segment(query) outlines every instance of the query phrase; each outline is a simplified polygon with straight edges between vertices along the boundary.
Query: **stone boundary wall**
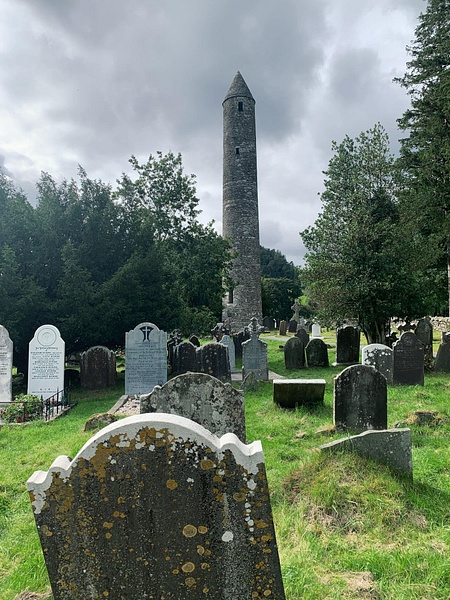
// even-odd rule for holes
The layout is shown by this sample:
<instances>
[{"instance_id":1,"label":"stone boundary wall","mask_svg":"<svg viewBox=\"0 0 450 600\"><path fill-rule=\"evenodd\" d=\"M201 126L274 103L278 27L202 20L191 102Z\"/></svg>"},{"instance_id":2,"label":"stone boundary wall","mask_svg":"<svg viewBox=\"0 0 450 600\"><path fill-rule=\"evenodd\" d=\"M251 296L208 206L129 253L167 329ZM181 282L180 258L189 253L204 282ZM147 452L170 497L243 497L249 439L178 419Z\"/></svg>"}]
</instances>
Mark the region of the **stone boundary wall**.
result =
<instances>
[{"instance_id":1,"label":"stone boundary wall","mask_svg":"<svg viewBox=\"0 0 450 600\"><path fill-rule=\"evenodd\" d=\"M434 330L445 332L450 331L450 317L443 317L437 316L431 318L431 322Z\"/></svg>"}]
</instances>

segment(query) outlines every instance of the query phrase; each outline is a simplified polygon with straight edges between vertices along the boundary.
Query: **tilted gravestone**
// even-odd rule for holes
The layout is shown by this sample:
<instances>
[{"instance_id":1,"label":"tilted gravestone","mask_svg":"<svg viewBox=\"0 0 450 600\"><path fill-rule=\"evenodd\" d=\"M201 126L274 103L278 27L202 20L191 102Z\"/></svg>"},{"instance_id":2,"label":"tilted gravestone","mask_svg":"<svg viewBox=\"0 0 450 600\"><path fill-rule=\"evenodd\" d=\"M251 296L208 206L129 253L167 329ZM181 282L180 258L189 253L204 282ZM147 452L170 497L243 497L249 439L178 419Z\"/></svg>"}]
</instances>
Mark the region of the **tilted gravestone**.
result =
<instances>
[{"instance_id":1,"label":"tilted gravestone","mask_svg":"<svg viewBox=\"0 0 450 600\"><path fill-rule=\"evenodd\" d=\"M360 331L355 327L348 325L337 329L336 335L336 364L354 364L359 362L360 336Z\"/></svg>"},{"instance_id":2,"label":"tilted gravestone","mask_svg":"<svg viewBox=\"0 0 450 600\"><path fill-rule=\"evenodd\" d=\"M196 349L197 365L198 372L209 374L223 382L231 382L231 373L228 355L228 348L218 342L210 342Z\"/></svg>"},{"instance_id":3,"label":"tilted gravestone","mask_svg":"<svg viewBox=\"0 0 450 600\"><path fill-rule=\"evenodd\" d=\"M281 320L279 326L279 335L281 336L285 336L287 332L287 327L288 325L286 321L285 320Z\"/></svg>"},{"instance_id":4,"label":"tilted gravestone","mask_svg":"<svg viewBox=\"0 0 450 600\"><path fill-rule=\"evenodd\" d=\"M312 338L309 342L305 349L307 364L309 368L320 367L329 367L328 349L326 343L322 339L316 338Z\"/></svg>"},{"instance_id":5,"label":"tilted gravestone","mask_svg":"<svg viewBox=\"0 0 450 600\"><path fill-rule=\"evenodd\" d=\"M414 333L410 331L405 331L393 347L393 383L403 385L424 385L424 350L423 345Z\"/></svg>"},{"instance_id":6,"label":"tilted gravestone","mask_svg":"<svg viewBox=\"0 0 450 600\"><path fill-rule=\"evenodd\" d=\"M305 366L305 351L303 343L298 337L294 336L287 341L284 347L284 356L285 366L287 370L303 369Z\"/></svg>"},{"instance_id":7,"label":"tilted gravestone","mask_svg":"<svg viewBox=\"0 0 450 600\"><path fill-rule=\"evenodd\" d=\"M125 342L125 356L126 360L125 377L125 394L131 396L149 393L155 385L163 385L167 380L167 334L151 322L142 322L132 330L126 333Z\"/></svg>"},{"instance_id":8,"label":"tilted gravestone","mask_svg":"<svg viewBox=\"0 0 450 600\"><path fill-rule=\"evenodd\" d=\"M386 378L378 371L372 367L364 365L354 365L346 368L334 379L334 424L337 431L350 431L356 433L360 433L367 430L381 430L387 428L387 385Z\"/></svg>"},{"instance_id":9,"label":"tilted gravestone","mask_svg":"<svg viewBox=\"0 0 450 600\"><path fill-rule=\"evenodd\" d=\"M295 337L296 337L301 340L305 349L308 344L310 340L310 338L309 334L303 327L299 327L296 332Z\"/></svg>"},{"instance_id":10,"label":"tilted gravestone","mask_svg":"<svg viewBox=\"0 0 450 600\"><path fill-rule=\"evenodd\" d=\"M257 380L262 380L266 381L269 379L268 372L268 353L267 344L259 339L259 334L261 329L258 324L257 319L253 317L250 327L250 339L242 344L243 350L243 358L242 375L243 379L247 376L249 372L254 372Z\"/></svg>"},{"instance_id":11,"label":"tilted gravestone","mask_svg":"<svg viewBox=\"0 0 450 600\"><path fill-rule=\"evenodd\" d=\"M201 344L199 338L194 334L193 334L189 337L189 341L196 347L200 347Z\"/></svg>"},{"instance_id":12,"label":"tilted gravestone","mask_svg":"<svg viewBox=\"0 0 450 600\"><path fill-rule=\"evenodd\" d=\"M80 380L81 386L85 389L102 389L114 386L116 381L116 359L114 351L102 346L95 346L90 348L85 352L81 353L80 358Z\"/></svg>"},{"instance_id":13,"label":"tilted gravestone","mask_svg":"<svg viewBox=\"0 0 450 600\"><path fill-rule=\"evenodd\" d=\"M386 378L388 384L393 384L393 354L392 349L385 345L381 344L370 344L362 348L362 364L372 366L383 374Z\"/></svg>"},{"instance_id":14,"label":"tilted gravestone","mask_svg":"<svg viewBox=\"0 0 450 600\"><path fill-rule=\"evenodd\" d=\"M189 371L193 372L197 371L197 367L196 346L189 341L187 342L182 342L174 347L172 374L177 374L177 375L189 372Z\"/></svg>"},{"instance_id":15,"label":"tilted gravestone","mask_svg":"<svg viewBox=\"0 0 450 600\"><path fill-rule=\"evenodd\" d=\"M423 318L418 321L414 332L417 337L423 345L424 349L424 365L426 369L431 369L433 364L433 327L429 318Z\"/></svg>"},{"instance_id":16,"label":"tilted gravestone","mask_svg":"<svg viewBox=\"0 0 450 600\"><path fill-rule=\"evenodd\" d=\"M12 379L13 357L13 343L10 338L8 331L4 326L0 325L0 403L8 403L12 401Z\"/></svg>"},{"instance_id":17,"label":"tilted gravestone","mask_svg":"<svg viewBox=\"0 0 450 600\"><path fill-rule=\"evenodd\" d=\"M230 367L231 373L236 372L235 349L234 341L230 335L226 334L227 335L223 335L220 341L221 344L227 347L228 351L228 356Z\"/></svg>"},{"instance_id":18,"label":"tilted gravestone","mask_svg":"<svg viewBox=\"0 0 450 600\"><path fill-rule=\"evenodd\" d=\"M442 338L443 340L439 347L436 357L435 364L435 371L450 372L450 333L446 332Z\"/></svg>"},{"instance_id":19,"label":"tilted gravestone","mask_svg":"<svg viewBox=\"0 0 450 600\"><path fill-rule=\"evenodd\" d=\"M32 340L29 342L29 371L28 378L27 393L41 397L45 400L56 394L64 389L65 344L61 337L58 329L52 325L43 325L37 329Z\"/></svg>"},{"instance_id":20,"label":"tilted gravestone","mask_svg":"<svg viewBox=\"0 0 450 600\"><path fill-rule=\"evenodd\" d=\"M220 439L193 421L178 416L154 413L125 418L104 428L89 440L72 461L66 456L58 457L47 472L35 471L27 484L53 593L54 600L78 600L85 598L124 600L202 598L244 600L273 598L283 600L284 594L263 455L260 442L245 446L232 434L227 434Z\"/></svg>"},{"instance_id":21,"label":"tilted gravestone","mask_svg":"<svg viewBox=\"0 0 450 600\"><path fill-rule=\"evenodd\" d=\"M140 413L169 413L189 418L203 426L217 436L230 432L238 436L241 441L246 442L245 427L244 399L242 392L234 389L230 383L224 383L209 375L201 373L189 373L172 378L162 387L156 386L151 393L140 397Z\"/></svg>"}]
</instances>

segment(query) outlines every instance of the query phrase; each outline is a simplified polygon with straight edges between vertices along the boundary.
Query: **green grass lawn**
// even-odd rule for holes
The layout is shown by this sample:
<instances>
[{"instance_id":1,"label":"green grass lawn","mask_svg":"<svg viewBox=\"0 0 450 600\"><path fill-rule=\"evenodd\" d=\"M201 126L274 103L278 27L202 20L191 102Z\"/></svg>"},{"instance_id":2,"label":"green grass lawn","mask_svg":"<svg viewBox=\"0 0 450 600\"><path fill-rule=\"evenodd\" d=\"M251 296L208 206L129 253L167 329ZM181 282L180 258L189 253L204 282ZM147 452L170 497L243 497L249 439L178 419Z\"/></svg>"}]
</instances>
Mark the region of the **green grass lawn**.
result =
<instances>
[{"instance_id":1,"label":"green grass lawn","mask_svg":"<svg viewBox=\"0 0 450 600\"><path fill-rule=\"evenodd\" d=\"M279 340L268 338L270 369L287 377L323 378L327 381L324 405L313 410L299 408L294 411L282 410L273 404L271 383L261 383L257 392L245 392L247 441L262 440L287 600L308 599L313 600L362 598L399 600L448 599L450 594L450 379L448 375L431 373L425 376L425 386L390 387L388 391L388 425L404 420L412 410L437 410L444 419L435 427L412 427L414 478L412 482L395 475L386 468L353 455L325 456L316 450L321 444L339 438L331 431L333 378L340 372L339 368L286 371ZM81 431L89 415L108 410L124 392L121 383L115 389L99 392L74 392L78 404L67 415L49 424L31 423L24 426L3 426L0 432L0 600L12 600L25 589L37 592L48 590L48 580L25 482L36 469L47 470L58 455L74 456L91 434ZM334 344L334 335L325 333L325 341ZM335 357L330 349L330 365Z\"/></svg>"}]
</instances>

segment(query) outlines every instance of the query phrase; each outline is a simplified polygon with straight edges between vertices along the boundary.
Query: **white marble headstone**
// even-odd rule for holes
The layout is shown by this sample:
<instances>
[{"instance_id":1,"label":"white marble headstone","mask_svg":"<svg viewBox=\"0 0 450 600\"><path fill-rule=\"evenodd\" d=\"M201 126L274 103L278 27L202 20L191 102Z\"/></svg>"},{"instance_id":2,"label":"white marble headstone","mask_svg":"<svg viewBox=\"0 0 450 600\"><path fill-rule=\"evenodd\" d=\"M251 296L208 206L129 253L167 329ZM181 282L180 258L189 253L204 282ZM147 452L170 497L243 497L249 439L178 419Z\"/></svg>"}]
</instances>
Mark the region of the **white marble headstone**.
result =
<instances>
[{"instance_id":1,"label":"white marble headstone","mask_svg":"<svg viewBox=\"0 0 450 600\"><path fill-rule=\"evenodd\" d=\"M13 343L10 339L8 331L4 326L0 325L0 403L8 402L12 402L12 377L13 355Z\"/></svg>"},{"instance_id":2,"label":"white marble headstone","mask_svg":"<svg viewBox=\"0 0 450 600\"><path fill-rule=\"evenodd\" d=\"M27 390L28 394L33 394L43 398L44 400L63 390L64 386L65 344L61 337L59 330L54 325L43 325L37 329L32 340L29 342L29 363L28 386Z\"/></svg>"},{"instance_id":3,"label":"white marble headstone","mask_svg":"<svg viewBox=\"0 0 450 600\"><path fill-rule=\"evenodd\" d=\"M320 338L321 336L321 326L317 323L313 323L312 326L311 330L312 338Z\"/></svg>"}]
</instances>

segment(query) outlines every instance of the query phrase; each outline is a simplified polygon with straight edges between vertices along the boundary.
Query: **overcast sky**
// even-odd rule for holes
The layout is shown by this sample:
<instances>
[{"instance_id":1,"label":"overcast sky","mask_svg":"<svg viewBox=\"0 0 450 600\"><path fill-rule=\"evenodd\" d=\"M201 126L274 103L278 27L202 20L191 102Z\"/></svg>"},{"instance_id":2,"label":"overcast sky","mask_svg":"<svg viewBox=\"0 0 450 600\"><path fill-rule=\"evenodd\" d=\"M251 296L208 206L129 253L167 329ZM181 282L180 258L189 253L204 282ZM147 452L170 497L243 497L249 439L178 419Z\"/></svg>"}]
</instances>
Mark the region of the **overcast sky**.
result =
<instances>
[{"instance_id":1,"label":"overcast sky","mask_svg":"<svg viewBox=\"0 0 450 600\"><path fill-rule=\"evenodd\" d=\"M301 264L304 251L298 232L314 222L320 209L323 173L331 156L331 141L355 136L380 121L389 133L393 153L399 148L396 120L409 105L408 95L392 78L403 75L408 57L405 47L413 40L418 16L426 7L424 0L197 0L0 0L0 167L24 189L31 201L41 171L47 171L58 181L76 176L78 163L94 178L115 184L122 172L130 172L129 157L134 154L142 163L156 151L181 153L186 173L196 175L202 222L214 221L219 233L222 227L222 102L237 71L241 72L256 101L260 228L262 245L279 250L296 264Z\"/></svg>"}]
</instances>

